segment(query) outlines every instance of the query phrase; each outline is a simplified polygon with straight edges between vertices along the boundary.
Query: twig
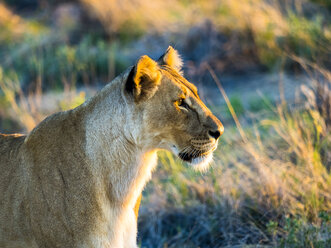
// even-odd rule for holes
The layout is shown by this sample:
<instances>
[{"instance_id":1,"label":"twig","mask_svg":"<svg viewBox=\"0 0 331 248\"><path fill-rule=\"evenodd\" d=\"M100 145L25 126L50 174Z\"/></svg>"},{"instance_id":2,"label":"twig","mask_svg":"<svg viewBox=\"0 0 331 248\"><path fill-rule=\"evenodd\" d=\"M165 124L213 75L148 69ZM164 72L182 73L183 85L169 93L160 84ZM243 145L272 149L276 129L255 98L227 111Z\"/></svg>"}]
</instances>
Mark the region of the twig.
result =
<instances>
[{"instance_id":1,"label":"twig","mask_svg":"<svg viewBox=\"0 0 331 248\"><path fill-rule=\"evenodd\" d=\"M206 63L207 69L211 75L221 93L222 93L223 97L226 102L228 108L234 120L239 132L244 143L247 143L248 141L247 137L243 129L242 128L237 116L229 99L220 81L216 76L214 71L210 66L208 63Z\"/></svg>"}]
</instances>

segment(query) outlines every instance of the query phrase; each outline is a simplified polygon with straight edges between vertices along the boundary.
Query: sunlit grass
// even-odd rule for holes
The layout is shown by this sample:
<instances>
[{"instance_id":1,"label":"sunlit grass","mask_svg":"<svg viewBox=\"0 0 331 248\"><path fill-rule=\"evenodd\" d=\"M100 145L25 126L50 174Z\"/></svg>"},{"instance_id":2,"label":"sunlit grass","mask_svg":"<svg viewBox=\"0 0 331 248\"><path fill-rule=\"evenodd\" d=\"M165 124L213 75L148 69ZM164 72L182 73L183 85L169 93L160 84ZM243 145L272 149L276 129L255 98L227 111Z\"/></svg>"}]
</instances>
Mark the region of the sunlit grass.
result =
<instances>
[{"instance_id":1,"label":"sunlit grass","mask_svg":"<svg viewBox=\"0 0 331 248\"><path fill-rule=\"evenodd\" d=\"M0 42L15 42L25 37L31 37L35 36L39 37L42 35L47 33L47 28L40 23L32 20L26 20L18 15L12 12L4 3L0 3Z\"/></svg>"},{"instance_id":2,"label":"sunlit grass","mask_svg":"<svg viewBox=\"0 0 331 248\"><path fill-rule=\"evenodd\" d=\"M208 20L221 32L227 34L237 33L241 40L241 45L245 47L254 45L259 61L271 69L280 62L288 52L313 60L317 58L321 61L327 61L328 57L324 55L331 53L327 47L331 40L331 21L328 15L323 15L319 12L315 13L316 6L311 6L310 1L295 1L295 4L285 3L281 1L250 0L236 1L231 0L185 1L155 1L151 2L145 0L121 1L81 0L90 12L101 21L110 34L130 34L133 41L137 36L149 33L179 32L184 33L188 31L190 27L197 25ZM312 8L308 15L302 9ZM165 5L173 6L168 9Z\"/></svg>"}]
</instances>

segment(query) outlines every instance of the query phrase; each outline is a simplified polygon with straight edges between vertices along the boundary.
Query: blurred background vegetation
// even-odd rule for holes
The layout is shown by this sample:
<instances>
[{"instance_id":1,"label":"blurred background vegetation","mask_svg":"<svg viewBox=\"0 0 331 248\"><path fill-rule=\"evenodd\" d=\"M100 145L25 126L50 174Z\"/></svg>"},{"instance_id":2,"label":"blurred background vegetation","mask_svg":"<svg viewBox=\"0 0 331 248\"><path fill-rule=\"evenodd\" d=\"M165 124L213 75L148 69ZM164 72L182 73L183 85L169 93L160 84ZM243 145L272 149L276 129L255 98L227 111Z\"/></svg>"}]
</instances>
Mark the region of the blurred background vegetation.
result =
<instances>
[{"instance_id":1,"label":"blurred background vegetation","mask_svg":"<svg viewBox=\"0 0 331 248\"><path fill-rule=\"evenodd\" d=\"M156 60L170 44L182 54L185 64L184 71L187 78L198 86L201 97L225 125L225 133L222 137L211 169L203 174L194 172L168 152L159 153L159 165L152 180L145 189L139 220L139 245L145 247L331 247L331 129L331 0L325 0L153 0L0 0L0 132L4 133L29 131L49 114L78 106L135 61L140 55L147 54Z\"/></svg>"}]
</instances>

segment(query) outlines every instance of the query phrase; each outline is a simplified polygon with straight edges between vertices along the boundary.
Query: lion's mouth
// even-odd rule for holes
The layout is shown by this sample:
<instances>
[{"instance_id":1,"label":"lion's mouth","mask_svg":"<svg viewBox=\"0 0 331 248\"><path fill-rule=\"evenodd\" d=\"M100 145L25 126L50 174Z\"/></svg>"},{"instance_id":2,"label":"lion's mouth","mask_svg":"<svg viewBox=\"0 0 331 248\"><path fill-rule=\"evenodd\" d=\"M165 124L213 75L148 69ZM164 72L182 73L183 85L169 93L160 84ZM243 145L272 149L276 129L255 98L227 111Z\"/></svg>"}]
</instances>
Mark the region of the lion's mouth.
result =
<instances>
[{"instance_id":1,"label":"lion's mouth","mask_svg":"<svg viewBox=\"0 0 331 248\"><path fill-rule=\"evenodd\" d=\"M209 154L207 153L194 153L182 152L178 154L179 158L186 162L187 162L191 163L193 159L197 158L201 158Z\"/></svg>"},{"instance_id":2,"label":"lion's mouth","mask_svg":"<svg viewBox=\"0 0 331 248\"><path fill-rule=\"evenodd\" d=\"M199 151L193 152L180 152L178 155L178 157L184 161L189 163L193 168L195 170L202 172L207 170L213 159L213 150L215 149L212 149L207 152L197 152Z\"/></svg>"},{"instance_id":3,"label":"lion's mouth","mask_svg":"<svg viewBox=\"0 0 331 248\"><path fill-rule=\"evenodd\" d=\"M198 171L206 171L213 159L213 152L217 147L217 143L213 143L215 144L204 145L199 147L204 149L199 149L195 147L192 145L185 148L180 151L179 151L175 145L172 145L171 150L182 160L189 163L193 168L194 169Z\"/></svg>"},{"instance_id":4,"label":"lion's mouth","mask_svg":"<svg viewBox=\"0 0 331 248\"><path fill-rule=\"evenodd\" d=\"M215 145L206 150L198 150L193 148L188 150L186 150L179 152L178 157L184 161L187 162L191 163L196 159L203 159L207 157L216 149L217 145Z\"/></svg>"}]
</instances>

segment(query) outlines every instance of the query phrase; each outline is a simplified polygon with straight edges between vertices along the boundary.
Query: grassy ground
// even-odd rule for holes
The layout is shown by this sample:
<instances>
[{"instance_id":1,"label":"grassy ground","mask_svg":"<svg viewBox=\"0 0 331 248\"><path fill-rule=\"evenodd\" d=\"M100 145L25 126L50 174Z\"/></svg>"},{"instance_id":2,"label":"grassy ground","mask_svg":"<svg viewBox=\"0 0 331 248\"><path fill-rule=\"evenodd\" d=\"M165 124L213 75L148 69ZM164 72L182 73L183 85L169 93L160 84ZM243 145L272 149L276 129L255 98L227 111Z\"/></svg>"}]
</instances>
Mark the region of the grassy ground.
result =
<instances>
[{"instance_id":1,"label":"grassy ground","mask_svg":"<svg viewBox=\"0 0 331 248\"><path fill-rule=\"evenodd\" d=\"M330 206L331 202L330 145L331 138L330 127L330 87L325 91L319 92L305 86L301 89L303 96L296 107L290 107L285 104L266 109L269 117L254 118L253 125L245 127L241 136L235 127L229 127L220 143L220 149L217 151L213 168L205 174L195 173L185 167L170 154L166 153L160 154L160 168L145 192L146 209L140 215L140 226L142 247L228 247L250 245L268 245L279 247L330 247L331 237Z\"/></svg>"},{"instance_id":2,"label":"grassy ground","mask_svg":"<svg viewBox=\"0 0 331 248\"><path fill-rule=\"evenodd\" d=\"M126 1L108 1L90 0L74 1L67 5L60 5L55 1L0 1L0 132L29 131L50 113L75 107L92 94L85 89L100 87L133 62L130 53L150 53L139 46L145 42L166 33L167 41L181 40L178 45L189 59L185 71L188 76L210 73L213 67L217 74L237 74L230 66L239 64L249 74L251 60L262 73L299 72L308 76L310 83L298 88L298 97L289 104L283 99L277 104L269 100L267 96L256 95L248 105L242 102L240 95L231 95L227 106L209 106L216 110L221 108L225 129L211 169L205 173L196 173L168 152L159 153L159 167L145 190L139 220L139 242L141 247L253 247L331 247L331 152L331 98L330 45L331 35L330 4L326 1L264 1L260 0L246 1L215 0L203 1L146 1L142 0ZM207 32L208 43L192 34L207 19L213 32ZM219 63L229 63L230 67L218 66ZM209 45L214 49L208 50Z\"/></svg>"}]
</instances>

